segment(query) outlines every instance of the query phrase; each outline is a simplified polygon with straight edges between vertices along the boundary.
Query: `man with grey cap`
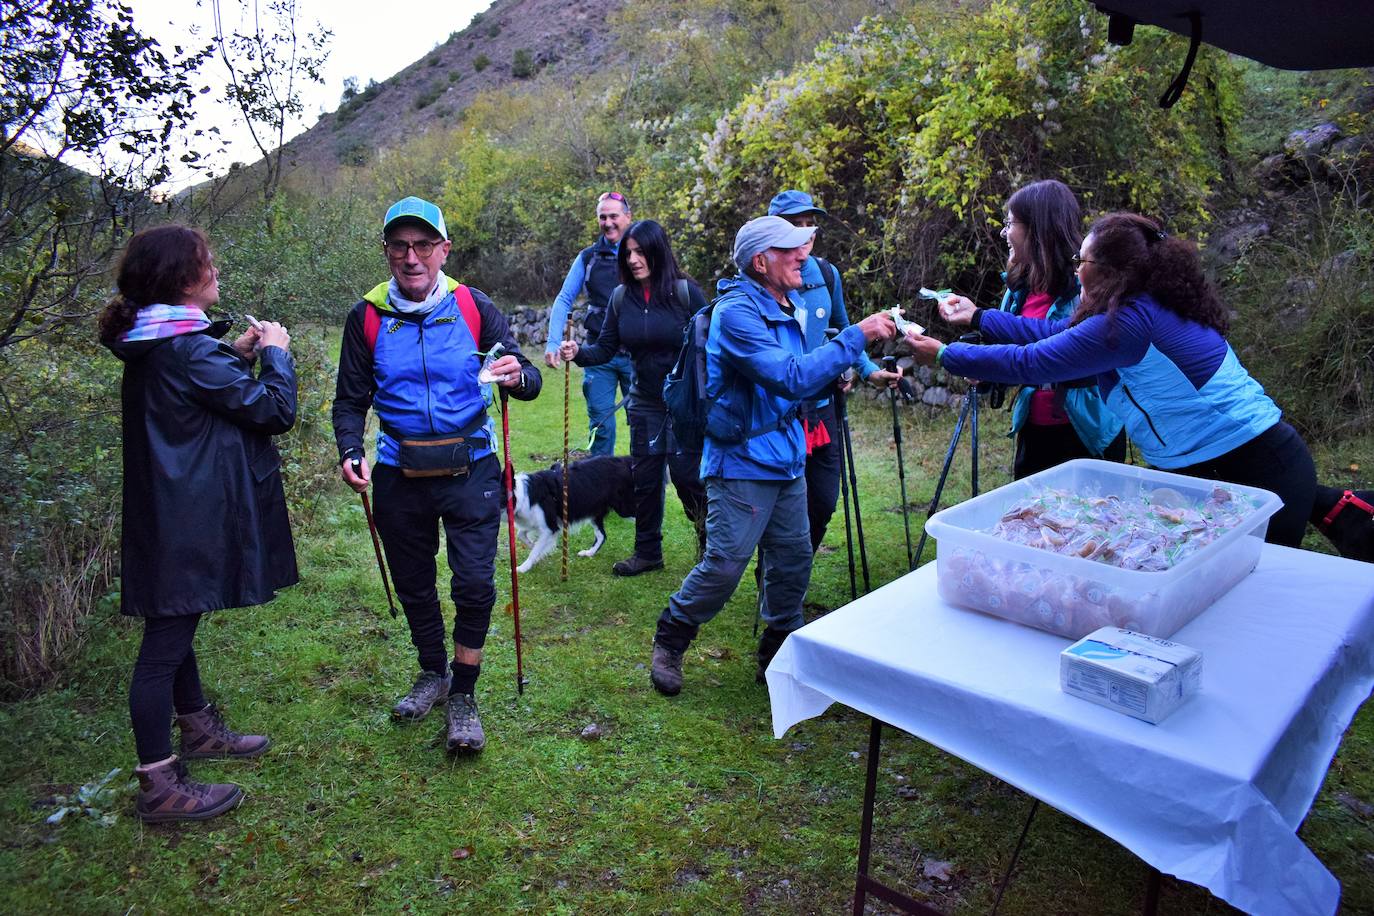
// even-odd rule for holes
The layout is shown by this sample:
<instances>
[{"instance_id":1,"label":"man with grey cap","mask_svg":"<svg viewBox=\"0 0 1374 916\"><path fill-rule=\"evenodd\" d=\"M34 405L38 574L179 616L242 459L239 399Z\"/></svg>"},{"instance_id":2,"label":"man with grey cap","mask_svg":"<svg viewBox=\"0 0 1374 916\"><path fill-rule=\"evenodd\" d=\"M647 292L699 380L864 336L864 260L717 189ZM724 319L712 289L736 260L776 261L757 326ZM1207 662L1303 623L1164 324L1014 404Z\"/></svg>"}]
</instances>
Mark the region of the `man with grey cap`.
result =
<instances>
[{"instance_id":1,"label":"man with grey cap","mask_svg":"<svg viewBox=\"0 0 1374 916\"><path fill-rule=\"evenodd\" d=\"M733 258L740 275L719 282L706 343L706 396L713 405L705 436L701 472L707 488L706 550L658 619L651 665L651 681L658 691L672 696L681 690L683 656L701 625L715 616L733 593L756 548L762 546L769 557L763 581L766 629L759 643L758 663L765 668L788 633L803 625L802 603L809 580L812 554L806 508L805 435L797 419L800 402L823 391L872 341L893 338L897 331L889 316L877 313L841 332L834 340L807 353L796 313L801 303L796 295L814 228L796 228L780 216L765 216L747 222L737 233Z\"/></svg>"},{"instance_id":2,"label":"man with grey cap","mask_svg":"<svg viewBox=\"0 0 1374 916\"><path fill-rule=\"evenodd\" d=\"M429 202L411 196L395 203L384 217L382 247L391 275L353 307L345 321L332 417L344 481L358 493L375 485L375 519L395 588L404 609L421 671L411 691L392 708L396 719L416 720L441 703L446 709L448 750L480 751L486 740L477 711L475 688L495 597L494 562L503 500L500 467L487 408L493 383L521 401L534 399L541 387L541 374L521 353L502 313L485 294L446 277L442 269L451 247L440 208ZM449 661L445 623L435 582L440 522L445 531L455 614L453 659ZM363 436L368 408L375 410L379 422L374 467L368 467ZM486 355L500 347L486 384L479 377Z\"/></svg>"}]
</instances>

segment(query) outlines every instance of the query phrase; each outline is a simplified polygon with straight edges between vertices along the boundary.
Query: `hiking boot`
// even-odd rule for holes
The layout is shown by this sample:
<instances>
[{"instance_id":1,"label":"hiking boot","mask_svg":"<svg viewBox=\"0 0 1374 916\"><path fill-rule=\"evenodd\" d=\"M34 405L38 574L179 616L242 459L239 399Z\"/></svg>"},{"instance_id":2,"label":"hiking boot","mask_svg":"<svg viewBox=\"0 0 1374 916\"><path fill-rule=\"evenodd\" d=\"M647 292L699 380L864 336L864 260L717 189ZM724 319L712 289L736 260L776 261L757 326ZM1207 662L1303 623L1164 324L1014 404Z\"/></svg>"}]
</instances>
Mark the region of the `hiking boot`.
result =
<instances>
[{"instance_id":1,"label":"hiking boot","mask_svg":"<svg viewBox=\"0 0 1374 916\"><path fill-rule=\"evenodd\" d=\"M756 684L766 684L766 671L774 657L791 631L785 631L777 630L771 627L766 627L760 637L757 652Z\"/></svg>"},{"instance_id":2,"label":"hiking boot","mask_svg":"<svg viewBox=\"0 0 1374 916\"><path fill-rule=\"evenodd\" d=\"M187 820L202 820L215 817L236 807L244 797L243 789L233 784L207 784L194 782L189 779L184 762L174 756L168 761L148 769L138 768L134 772L139 782L139 790L136 801L136 814L144 822L152 823Z\"/></svg>"},{"instance_id":3,"label":"hiking boot","mask_svg":"<svg viewBox=\"0 0 1374 916\"><path fill-rule=\"evenodd\" d=\"M453 753L460 750L476 753L483 749L486 739L478 714L478 710L474 695L469 694L454 694L448 699L446 710L447 732L446 745L448 752Z\"/></svg>"},{"instance_id":4,"label":"hiking boot","mask_svg":"<svg viewBox=\"0 0 1374 916\"><path fill-rule=\"evenodd\" d=\"M448 699L451 680L450 676L428 671L422 671L408 694L396 703L392 711L393 718L409 720L419 720L428 714L433 707Z\"/></svg>"},{"instance_id":5,"label":"hiking boot","mask_svg":"<svg viewBox=\"0 0 1374 916\"><path fill-rule=\"evenodd\" d=\"M271 746L270 738L259 735L244 735L230 729L224 721L221 713L212 702L200 711L176 717L181 733L180 756L182 760L216 758L249 758L259 756Z\"/></svg>"},{"instance_id":6,"label":"hiking boot","mask_svg":"<svg viewBox=\"0 0 1374 916\"><path fill-rule=\"evenodd\" d=\"M654 687L661 693L668 696L674 696L680 692L683 680L682 669L684 652L672 650L654 642L651 663L651 680Z\"/></svg>"},{"instance_id":7,"label":"hiking boot","mask_svg":"<svg viewBox=\"0 0 1374 916\"><path fill-rule=\"evenodd\" d=\"M632 577L646 572L661 569L665 566L662 559L650 560L643 558L636 554L624 560L619 561L613 564L612 571L613 575L621 577Z\"/></svg>"}]
</instances>

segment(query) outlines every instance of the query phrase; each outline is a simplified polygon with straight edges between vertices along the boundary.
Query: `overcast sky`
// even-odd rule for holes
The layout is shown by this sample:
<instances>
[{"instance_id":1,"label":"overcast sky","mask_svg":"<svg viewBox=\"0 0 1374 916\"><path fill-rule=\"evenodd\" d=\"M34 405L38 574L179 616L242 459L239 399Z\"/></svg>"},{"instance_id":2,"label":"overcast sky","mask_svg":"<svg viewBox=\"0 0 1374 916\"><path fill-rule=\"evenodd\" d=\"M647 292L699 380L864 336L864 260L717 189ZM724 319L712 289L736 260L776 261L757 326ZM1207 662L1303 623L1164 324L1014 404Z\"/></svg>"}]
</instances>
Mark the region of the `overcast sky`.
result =
<instances>
[{"instance_id":1,"label":"overcast sky","mask_svg":"<svg viewBox=\"0 0 1374 916\"><path fill-rule=\"evenodd\" d=\"M287 128L288 138L313 125L322 112L336 109L347 77L355 77L361 89L371 80L381 82L415 61L467 25L475 14L490 6L490 0L391 0L297 0L298 17L308 30L318 25L334 33L329 43L324 85L306 84L303 94L305 117ZM213 15L209 0L124 0L133 9L136 27L144 34L158 39L169 54L175 44L196 48L208 42L214 34ZM201 100L199 119L217 124L230 140L228 157L215 165L220 172L232 161L253 162L260 156L242 125L229 129L235 114L225 106L216 109L209 104L209 96L222 97L226 77L223 63L214 59L203 67L202 76L214 90ZM233 29L243 7L239 0L221 0L226 32Z\"/></svg>"}]
</instances>

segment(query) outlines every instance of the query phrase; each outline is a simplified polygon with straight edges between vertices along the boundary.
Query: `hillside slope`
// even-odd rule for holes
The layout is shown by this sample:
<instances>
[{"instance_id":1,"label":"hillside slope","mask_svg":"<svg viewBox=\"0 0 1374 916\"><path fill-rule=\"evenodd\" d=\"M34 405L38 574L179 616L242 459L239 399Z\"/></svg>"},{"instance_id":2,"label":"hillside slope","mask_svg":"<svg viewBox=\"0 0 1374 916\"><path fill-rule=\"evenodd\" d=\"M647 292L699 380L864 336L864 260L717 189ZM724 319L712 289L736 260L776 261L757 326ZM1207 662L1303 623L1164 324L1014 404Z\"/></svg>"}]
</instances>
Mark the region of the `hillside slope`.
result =
<instances>
[{"instance_id":1,"label":"hillside slope","mask_svg":"<svg viewBox=\"0 0 1374 916\"><path fill-rule=\"evenodd\" d=\"M565 84L624 59L606 20L622 6L624 0L497 0L466 27L386 81L362 89L357 95L285 145L289 167L328 176L342 164L363 165L388 138L410 135L441 123L454 121L478 93L513 82L557 80ZM383 49L388 53L407 53L402 49Z\"/></svg>"}]
</instances>

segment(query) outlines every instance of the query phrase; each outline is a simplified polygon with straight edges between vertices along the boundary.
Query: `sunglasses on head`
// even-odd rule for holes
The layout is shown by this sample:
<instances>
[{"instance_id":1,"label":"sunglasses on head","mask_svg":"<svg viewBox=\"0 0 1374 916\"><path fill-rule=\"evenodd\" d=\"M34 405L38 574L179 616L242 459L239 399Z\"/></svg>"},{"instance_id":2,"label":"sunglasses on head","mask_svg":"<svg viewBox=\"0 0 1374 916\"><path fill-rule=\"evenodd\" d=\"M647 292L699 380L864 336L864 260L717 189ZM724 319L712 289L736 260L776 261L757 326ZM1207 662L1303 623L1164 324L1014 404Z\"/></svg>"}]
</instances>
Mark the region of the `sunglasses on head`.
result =
<instances>
[{"instance_id":1,"label":"sunglasses on head","mask_svg":"<svg viewBox=\"0 0 1374 916\"><path fill-rule=\"evenodd\" d=\"M624 195L619 192L606 192L599 195L598 202L604 201L608 199L614 200L622 203L626 203L626 199Z\"/></svg>"}]
</instances>

